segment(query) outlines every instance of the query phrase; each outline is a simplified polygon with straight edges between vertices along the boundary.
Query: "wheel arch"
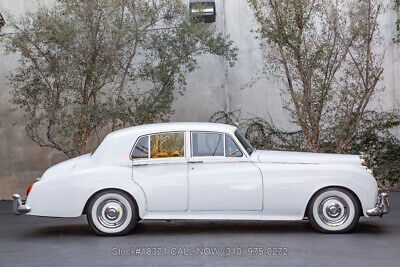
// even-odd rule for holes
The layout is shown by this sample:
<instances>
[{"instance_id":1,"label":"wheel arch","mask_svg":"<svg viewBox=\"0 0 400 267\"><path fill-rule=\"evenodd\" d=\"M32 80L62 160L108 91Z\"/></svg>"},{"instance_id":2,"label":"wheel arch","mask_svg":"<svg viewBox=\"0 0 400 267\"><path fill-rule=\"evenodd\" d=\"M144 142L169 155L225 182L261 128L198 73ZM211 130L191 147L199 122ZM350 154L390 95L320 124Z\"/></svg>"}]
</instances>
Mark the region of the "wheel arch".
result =
<instances>
[{"instance_id":1,"label":"wheel arch","mask_svg":"<svg viewBox=\"0 0 400 267\"><path fill-rule=\"evenodd\" d=\"M82 215L87 213L87 208L91 200L98 194L105 191L111 190L115 190L123 192L127 194L131 199L134 203L138 214L138 218L140 221L141 217L141 212L143 213L144 210L142 209L145 207L139 207L138 202L131 192L130 192L127 190L116 187L110 187L106 188L100 189L93 193L86 201L84 206L82 210Z\"/></svg>"}]
</instances>

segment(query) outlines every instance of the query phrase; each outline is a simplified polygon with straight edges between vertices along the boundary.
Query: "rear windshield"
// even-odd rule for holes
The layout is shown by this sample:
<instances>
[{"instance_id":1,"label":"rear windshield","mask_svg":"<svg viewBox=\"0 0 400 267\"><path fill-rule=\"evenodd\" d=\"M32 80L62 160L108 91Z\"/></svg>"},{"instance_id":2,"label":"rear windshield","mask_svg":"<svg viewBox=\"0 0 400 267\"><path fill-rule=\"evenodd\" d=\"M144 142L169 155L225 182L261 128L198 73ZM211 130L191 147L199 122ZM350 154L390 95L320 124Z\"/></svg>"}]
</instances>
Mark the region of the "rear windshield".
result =
<instances>
[{"instance_id":1,"label":"rear windshield","mask_svg":"<svg viewBox=\"0 0 400 267\"><path fill-rule=\"evenodd\" d=\"M243 146L248 153L250 156L254 150L254 149L249 142L238 129L237 131L236 129L235 134L235 135Z\"/></svg>"}]
</instances>

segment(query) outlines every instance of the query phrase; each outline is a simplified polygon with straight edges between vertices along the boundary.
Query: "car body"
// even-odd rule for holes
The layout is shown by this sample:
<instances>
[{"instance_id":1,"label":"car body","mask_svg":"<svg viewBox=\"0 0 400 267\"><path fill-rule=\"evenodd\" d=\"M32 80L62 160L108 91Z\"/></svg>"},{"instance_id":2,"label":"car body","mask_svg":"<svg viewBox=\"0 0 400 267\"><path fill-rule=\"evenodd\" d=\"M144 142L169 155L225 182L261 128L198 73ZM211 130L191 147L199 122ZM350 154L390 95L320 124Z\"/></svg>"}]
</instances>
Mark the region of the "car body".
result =
<instances>
[{"instance_id":1,"label":"car body","mask_svg":"<svg viewBox=\"0 0 400 267\"><path fill-rule=\"evenodd\" d=\"M310 205L310 201L323 191L331 188L345 191L351 198L355 206L359 206L356 215L372 216L381 215L389 211L387 193L379 193L376 181L368 169L364 166L360 155L350 155L253 150L235 126L213 123L184 122L152 124L132 127L116 131L107 135L94 153L84 155L64 161L48 169L31 188L24 205L18 195L14 195L14 210L18 213L25 213L29 215L60 217L77 217L88 213L88 209L94 197L108 190L124 193L125 198L130 198L134 215L139 220L155 219L164 220L187 219L248 220L302 220L308 217L307 210ZM92 213L93 217L101 216L101 212L110 212L108 219L127 208L119 200L116 205L103 203L103 211L97 206L98 213ZM345 202L340 203L346 196L336 197L339 201L329 198L325 210L331 209L329 215L337 215L338 210L350 209ZM332 229L318 229L327 232L336 232ZM121 232L112 230L109 234ZM108 231L96 231L102 234Z\"/></svg>"}]
</instances>

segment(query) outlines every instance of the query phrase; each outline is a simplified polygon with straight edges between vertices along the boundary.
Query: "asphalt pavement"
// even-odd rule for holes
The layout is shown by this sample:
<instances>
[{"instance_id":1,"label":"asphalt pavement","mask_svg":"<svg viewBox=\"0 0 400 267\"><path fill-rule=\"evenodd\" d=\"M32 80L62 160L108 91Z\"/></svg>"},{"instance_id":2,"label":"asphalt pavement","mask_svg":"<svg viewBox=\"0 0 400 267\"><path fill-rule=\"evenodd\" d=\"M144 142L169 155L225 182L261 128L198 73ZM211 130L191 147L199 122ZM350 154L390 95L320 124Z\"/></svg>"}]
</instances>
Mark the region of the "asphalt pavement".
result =
<instances>
[{"instance_id":1,"label":"asphalt pavement","mask_svg":"<svg viewBox=\"0 0 400 267\"><path fill-rule=\"evenodd\" d=\"M28 216L16 216L10 213L12 201L0 201L0 266L124 266L180 266L184 265L201 266L227 265L234 266L400 266L400 193L390 193L391 213L382 218L361 218L356 231L349 234L323 234L313 231L306 221L294 222L215 221L140 221L131 235L119 237L102 237L95 235L86 222L86 217L74 218L51 218Z\"/></svg>"}]
</instances>

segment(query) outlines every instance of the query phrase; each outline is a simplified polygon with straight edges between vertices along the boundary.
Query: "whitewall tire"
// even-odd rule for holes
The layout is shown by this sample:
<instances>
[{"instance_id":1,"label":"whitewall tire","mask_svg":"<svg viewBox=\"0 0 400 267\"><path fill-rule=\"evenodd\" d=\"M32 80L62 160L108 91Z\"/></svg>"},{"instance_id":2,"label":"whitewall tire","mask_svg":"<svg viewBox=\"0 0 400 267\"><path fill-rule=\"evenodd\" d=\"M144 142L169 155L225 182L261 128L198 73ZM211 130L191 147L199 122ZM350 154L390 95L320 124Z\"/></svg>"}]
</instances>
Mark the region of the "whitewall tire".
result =
<instances>
[{"instance_id":1,"label":"whitewall tire","mask_svg":"<svg viewBox=\"0 0 400 267\"><path fill-rule=\"evenodd\" d=\"M311 226L318 231L326 233L345 233L353 230L357 224L361 213L361 208L359 202L354 194L348 190L338 187L330 187L322 190L315 194L310 201L307 211L307 213Z\"/></svg>"},{"instance_id":2,"label":"whitewall tire","mask_svg":"<svg viewBox=\"0 0 400 267\"><path fill-rule=\"evenodd\" d=\"M88 222L93 229L100 235L124 235L130 232L135 226L138 220L138 214L135 202L132 199L129 195L122 191L111 189L97 193L89 202L86 214Z\"/></svg>"}]
</instances>

